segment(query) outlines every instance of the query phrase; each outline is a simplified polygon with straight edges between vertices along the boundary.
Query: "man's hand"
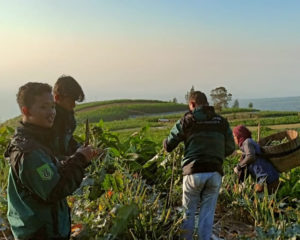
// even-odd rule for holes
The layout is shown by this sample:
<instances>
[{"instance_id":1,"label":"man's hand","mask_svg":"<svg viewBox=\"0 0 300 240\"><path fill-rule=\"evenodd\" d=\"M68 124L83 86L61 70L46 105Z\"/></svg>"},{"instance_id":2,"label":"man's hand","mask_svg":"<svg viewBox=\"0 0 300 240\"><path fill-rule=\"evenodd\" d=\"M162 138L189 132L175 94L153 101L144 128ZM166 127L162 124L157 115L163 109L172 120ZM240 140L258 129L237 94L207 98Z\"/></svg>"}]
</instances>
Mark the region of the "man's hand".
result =
<instances>
[{"instance_id":1,"label":"man's hand","mask_svg":"<svg viewBox=\"0 0 300 240\"><path fill-rule=\"evenodd\" d=\"M237 167L234 167L234 174L235 172L238 176L239 172L239 171Z\"/></svg>"},{"instance_id":2,"label":"man's hand","mask_svg":"<svg viewBox=\"0 0 300 240\"><path fill-rule=\"evenodd\" d=\"M95 149L90 145L86 146L82 146L78 148L76 152L78 152L82 154L85 158L87 162L90 162L92 159L93 158L99 154L97 149Z\"/></svg>"},{"instance_id":3,"label":"man's hand","mask_svg":"<svg viewBox=\"0 0 300 240\"><path fill-rule=\"evenodd\" d=\"M167 139L168 138L164 139L163 143L163 147L166 152L170 152L168 151L168 147L167 143L168 143Z\"/></svg>"},{"instance_id":4,"label":"man's hand","mask_svg":"<svg viewBox=\"0 0 300 240\"><path fill-rule=\"evenodd\" d=\"M237 174L239 174L242 170L242 168L239 164L234 168L234 172Z\"/></svg>"}]
</instances>

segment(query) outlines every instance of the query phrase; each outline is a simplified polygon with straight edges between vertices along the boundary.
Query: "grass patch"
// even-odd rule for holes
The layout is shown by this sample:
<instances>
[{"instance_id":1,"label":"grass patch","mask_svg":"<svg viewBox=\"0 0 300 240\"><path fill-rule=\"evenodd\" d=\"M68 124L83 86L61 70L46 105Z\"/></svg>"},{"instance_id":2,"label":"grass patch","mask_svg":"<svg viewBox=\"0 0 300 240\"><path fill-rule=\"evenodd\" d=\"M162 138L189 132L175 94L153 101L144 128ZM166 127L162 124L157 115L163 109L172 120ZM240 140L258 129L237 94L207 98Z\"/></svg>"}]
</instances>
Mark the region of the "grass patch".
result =
<instances>
[{"instance_id":1,"label":"grass patch","mask_svg":"<svg viewBox=\"0 0 300 240\"><path fill-rule=\"evenodd\" d=\"M79 111L84 109L87 108L109 105L114 104L131 104L136 103L134 104L141 103L163 103L163 101L155 100L147 100L139 99L135 100L131 99L117 99L119 100L115 100L99 101L86 103L78 104L75 109L75 111Z\"/></svg>"},{"instance_id":2,"label":"grass patch","mask_svg":"<svg viewBox=\"0 0 300 240\"><path fill-rule=\"evenodd\" d=\"M264 116L264 118L271 117L275 117L292 116L298 116L298 112L292 111L260 111L262 112L258 112L258 116L263 118Z\"/></svg>"},{"instance_id":3,"label":"grass patch","mask_svg":"<svg viewBox=\"0 0 300 240\"><path fill-rule=\"evenodd\" d=\"M245 108L224 108L226 109L221 109L223 110L219 113L222 114L236 113L241 112L257 112L261 111L257 109Z\"/></svg>"},{"instance_id":4,"label":"grass patch","mask_svg":"<svg viewBox=\"0 0 300 240\"><path fill-rule=\"evenodd\" d=\"M154 102L156 103L137 103L118 105L113 105L109 107L101 108L94 108L89 111L80 111L76 112L76 118L79 123L83 123L87 117L92 122L97 122L101 119L104 121L122 120L130 118L132 116L140 116L149 114L153 114L173 112L184 111L187 107L183 104L178 104L167 102L158 102L160 103Z\"/></svg>"}]
</instances>

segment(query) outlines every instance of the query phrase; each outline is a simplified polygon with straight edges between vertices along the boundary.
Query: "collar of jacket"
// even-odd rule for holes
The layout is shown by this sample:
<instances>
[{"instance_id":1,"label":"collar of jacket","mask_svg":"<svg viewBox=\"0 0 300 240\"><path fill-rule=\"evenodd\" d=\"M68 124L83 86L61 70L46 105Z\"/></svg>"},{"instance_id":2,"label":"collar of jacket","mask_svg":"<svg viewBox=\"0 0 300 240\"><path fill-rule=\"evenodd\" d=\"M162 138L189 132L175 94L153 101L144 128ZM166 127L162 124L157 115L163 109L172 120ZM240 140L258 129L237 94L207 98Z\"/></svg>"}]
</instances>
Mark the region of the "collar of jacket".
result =
<instances>
[{"instance_id":1,"label":"collar of jacket","mask_svg":"<svg viewBox=\"0 0 300 240\"><path fill-rule=\"evenodd\" d=\"M210 119L214 114L215 116L215 112L214 107L210 106L198 106L200 107L196 107L192 112L192 113L196 119L197 120L203 120Z\"/></svg>"},{"instance_id":2,"label":"collar of jacket","mask_svg":"<svg viewBox=\"0 0 300 240\"><path fill-rule=\"evenodd\" d=\"M57 116L59 114L62 116L66 116L73 115L74 113L73 109L72 111L69 111L62 107L58 104L56 104L56 110L57 114L56 112Z\"/></svg>"},{"instance_id":3,"label":"collar of jacket","mask_svg":"<svg viewBox=\"0 0 300 240\"><path fill-rule=\"evenodd\" d=\"M62 132L57 134L60 134L65 133L66 129L71 129L71 133L72 132L75 130L76 126L76 121L74 115L74 111L69 111L56 104L56 115L52 129L57 133L57 131L61 131Z\"/></svg>"},{"instance_id":4,"label":"collar of jacket","mask_svg":"<svg viewBox=\"0 0 300 240\"><path fill-rule=\"evenodd\" d=\"M52 135L51 128L46 128L38 126L33 124L20 122L20 126L16 129L16 135L26 136L34 138L37 142L48 144L51 140Z\"/></svg>"}]
</instances>

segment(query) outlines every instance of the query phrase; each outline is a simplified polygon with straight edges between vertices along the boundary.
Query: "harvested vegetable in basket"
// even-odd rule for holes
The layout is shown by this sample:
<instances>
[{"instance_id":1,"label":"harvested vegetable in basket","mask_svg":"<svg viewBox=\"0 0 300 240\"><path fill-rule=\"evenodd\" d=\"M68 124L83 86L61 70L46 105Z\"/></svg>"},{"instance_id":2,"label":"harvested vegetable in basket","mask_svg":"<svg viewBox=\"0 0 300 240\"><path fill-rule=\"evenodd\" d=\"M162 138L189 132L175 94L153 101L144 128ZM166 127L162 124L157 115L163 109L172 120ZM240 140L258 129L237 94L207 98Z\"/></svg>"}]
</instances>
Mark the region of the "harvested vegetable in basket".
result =
<instances>
[{"instance_id":1,"label":"harvested vegetable in basket","mask_svg":"<svg viewBox=\"0 0 300 240\"><path fill-rule=\"evenodd\" d=\"M289 142L288 138L286 137L281 140L274 140L267 142L265 146L274 146Z\"/></svg>"}]
</instances>

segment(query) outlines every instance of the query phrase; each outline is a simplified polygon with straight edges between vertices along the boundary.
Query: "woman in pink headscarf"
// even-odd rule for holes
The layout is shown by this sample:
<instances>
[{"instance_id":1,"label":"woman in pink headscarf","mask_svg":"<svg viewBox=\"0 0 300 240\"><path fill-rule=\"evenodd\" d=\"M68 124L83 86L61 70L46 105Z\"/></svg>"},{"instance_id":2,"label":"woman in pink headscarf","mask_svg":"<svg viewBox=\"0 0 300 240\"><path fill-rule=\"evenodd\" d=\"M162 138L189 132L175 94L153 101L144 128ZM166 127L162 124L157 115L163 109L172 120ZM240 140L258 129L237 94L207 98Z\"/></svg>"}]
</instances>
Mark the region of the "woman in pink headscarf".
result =
<instances>
[{"instance_id":1,"label":"woman in pink headscarf","mask_svg":"<svg viewBox=\"0 0 300 240\"><path fill-rule=\"evenodd\" d=\"M255 180L256 178L257 183L255 187L256 191L261 192L263 191L263 186L266 182L268 189L269 193L273 193L277 188L279 184L279 174L270 162L265 159L261 156L261 150L259 145L252 139L250 130L242 125L238 125L233 130L233 134L235 142L240 148L242 152L242 158L234 169L234 172L240 175L245 168L247 171Z\"/></svg>"}]
</instances>

